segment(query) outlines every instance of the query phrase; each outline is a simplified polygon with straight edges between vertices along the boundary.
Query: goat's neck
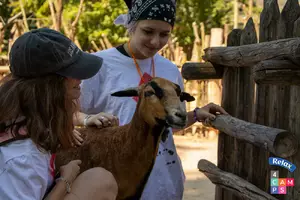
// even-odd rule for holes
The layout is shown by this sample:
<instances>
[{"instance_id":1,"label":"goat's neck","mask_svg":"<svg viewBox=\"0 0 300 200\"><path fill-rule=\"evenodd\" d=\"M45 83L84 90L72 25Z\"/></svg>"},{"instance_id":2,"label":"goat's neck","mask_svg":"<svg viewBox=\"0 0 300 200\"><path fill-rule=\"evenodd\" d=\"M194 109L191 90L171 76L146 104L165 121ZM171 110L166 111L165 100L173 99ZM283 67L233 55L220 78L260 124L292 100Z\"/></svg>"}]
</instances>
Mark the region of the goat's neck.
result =
<instances>
[{"instance_id":1,"label":"goat's neck","mask_svg":"<svg viewBox=\"0 0 300 200\"><path fill-rule=\"evenodd\" d=\"M152 151L154 157L155 156L156 156L157 151L161 136L166 127L162 125L151 126L144 121L141 116L140 116L138 111L136 111L129 126L128 133L126 140L131 140L133 141L128 141L129 143L134 144L137 149L134 149L142 153L141 149L146 152L149 153L149 151Z\"/></svg>"}]
</instances>

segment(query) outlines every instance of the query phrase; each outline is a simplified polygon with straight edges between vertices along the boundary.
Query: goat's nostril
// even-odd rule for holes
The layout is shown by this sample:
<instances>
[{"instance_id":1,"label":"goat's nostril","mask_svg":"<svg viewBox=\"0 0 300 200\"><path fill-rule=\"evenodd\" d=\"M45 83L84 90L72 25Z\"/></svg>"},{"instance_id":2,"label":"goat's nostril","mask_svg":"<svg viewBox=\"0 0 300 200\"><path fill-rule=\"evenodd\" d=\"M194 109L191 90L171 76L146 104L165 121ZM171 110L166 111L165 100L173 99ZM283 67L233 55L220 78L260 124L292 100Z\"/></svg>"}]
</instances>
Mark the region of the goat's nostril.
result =
<instances>
[{"instance_id":1,"label":"goat's nostril","mask_svg":"<svg viewBox=\"0 0 300 200\"><path fill-rule=\"evenodd\" d=\"M186 114L181 112L176 112L175 115L176 116L182 119L185 119L186 118Z\"/></svg>"}]
</instances>

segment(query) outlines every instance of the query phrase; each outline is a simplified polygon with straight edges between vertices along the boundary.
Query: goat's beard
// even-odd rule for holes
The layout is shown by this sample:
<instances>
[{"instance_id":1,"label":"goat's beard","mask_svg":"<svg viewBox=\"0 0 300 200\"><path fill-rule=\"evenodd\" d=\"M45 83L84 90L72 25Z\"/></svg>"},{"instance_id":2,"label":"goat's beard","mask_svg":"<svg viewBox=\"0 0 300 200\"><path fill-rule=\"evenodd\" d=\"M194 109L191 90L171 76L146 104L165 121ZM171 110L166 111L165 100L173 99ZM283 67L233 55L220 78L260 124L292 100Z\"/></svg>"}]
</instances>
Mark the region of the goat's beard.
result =
<instances>
[{"instance_id":1,"label":"goat's beard","mask_svg":"<svg viewBox=\"0 0 300 200\"><path fill-rule=\"evenodd\" d=\"M167 120L163 119L155 118L156 121L158 125L166 127L170 127L170 126L167 122Z\"/></svg>"}]
</instances>

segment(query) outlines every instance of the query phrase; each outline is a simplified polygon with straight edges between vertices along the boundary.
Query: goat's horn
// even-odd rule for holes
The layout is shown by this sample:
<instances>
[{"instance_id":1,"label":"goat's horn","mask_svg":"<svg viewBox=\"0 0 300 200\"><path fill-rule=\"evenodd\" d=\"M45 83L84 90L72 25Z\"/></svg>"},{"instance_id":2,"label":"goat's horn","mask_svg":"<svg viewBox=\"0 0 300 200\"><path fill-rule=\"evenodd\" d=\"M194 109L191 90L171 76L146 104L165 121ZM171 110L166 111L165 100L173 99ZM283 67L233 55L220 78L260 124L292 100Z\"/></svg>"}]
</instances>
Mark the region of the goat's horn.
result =
<instances>
[{"instance_id":1,"label":"goat's horn","mask_svg":"<svg viewBox=\"0 0 300 200\"><path fill-rule=\"evenodd\" d=\"M185 101L186 100L188 102L194 101L196 99L188 93L184 92L183 91L180 95L180 99L181 101Z\"/></svg>"},{"instance_id":2,"label":"goat's horn","mask_svg":"<svg viewBox=\"0 0 300 200\"><path fill-rule=\"evenodd\" d=\"M127 97L138 96L138 89L136 88L131 88L127 89L115 92L111 94L111 96L122 97Z\"/></svg>"}]
</instances>

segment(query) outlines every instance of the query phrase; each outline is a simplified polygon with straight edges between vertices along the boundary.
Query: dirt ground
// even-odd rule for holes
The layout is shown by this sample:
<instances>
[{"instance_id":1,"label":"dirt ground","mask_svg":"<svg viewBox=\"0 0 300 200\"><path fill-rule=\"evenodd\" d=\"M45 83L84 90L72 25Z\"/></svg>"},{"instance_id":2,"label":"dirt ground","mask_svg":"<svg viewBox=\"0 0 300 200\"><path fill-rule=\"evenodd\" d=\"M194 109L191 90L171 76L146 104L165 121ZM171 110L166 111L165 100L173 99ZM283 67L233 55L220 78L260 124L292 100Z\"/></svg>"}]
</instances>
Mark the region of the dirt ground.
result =
<instances>
[{"instance_id":1,"label":"dirt ground","mask_svg":"<svg viewBox=\"0 0 300 200\"><path fill-rule=\"evenodd\" d=\"M198 161L201 159L205 159L217 165L217 138L208 140L206 139L199 139L193 136L182 136L174 135L174 138L178 153L182 161L182 162L186 177L185 189L184 194L184 200L214 200L215 191L215 187L204 174L200 172L197 168Z\"/></svg>"}]
</instances>

